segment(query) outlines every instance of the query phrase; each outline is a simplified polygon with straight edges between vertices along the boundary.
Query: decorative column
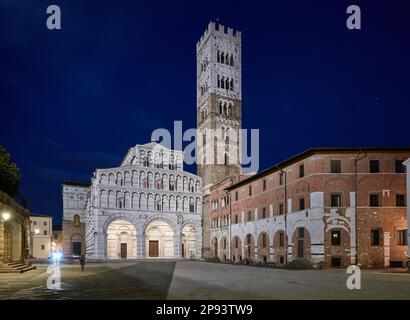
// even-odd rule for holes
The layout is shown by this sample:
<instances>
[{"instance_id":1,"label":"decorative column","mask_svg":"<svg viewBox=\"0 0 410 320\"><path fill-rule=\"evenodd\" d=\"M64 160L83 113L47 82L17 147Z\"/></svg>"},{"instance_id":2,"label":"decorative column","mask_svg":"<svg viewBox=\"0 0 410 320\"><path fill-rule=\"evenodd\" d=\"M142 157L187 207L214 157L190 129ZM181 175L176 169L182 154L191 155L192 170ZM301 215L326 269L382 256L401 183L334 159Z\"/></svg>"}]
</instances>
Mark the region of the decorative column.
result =
<instances>
[{"instance_id":1,"label":"decorative column","mask_svg":"<svg viewBox=\"0 0 410 320\"><path fill-rule=\"evenodd\" d=\"M145 257L145 234L137 233L137 258L140 259L144 259Z\"/></svg>"}]
</instances>

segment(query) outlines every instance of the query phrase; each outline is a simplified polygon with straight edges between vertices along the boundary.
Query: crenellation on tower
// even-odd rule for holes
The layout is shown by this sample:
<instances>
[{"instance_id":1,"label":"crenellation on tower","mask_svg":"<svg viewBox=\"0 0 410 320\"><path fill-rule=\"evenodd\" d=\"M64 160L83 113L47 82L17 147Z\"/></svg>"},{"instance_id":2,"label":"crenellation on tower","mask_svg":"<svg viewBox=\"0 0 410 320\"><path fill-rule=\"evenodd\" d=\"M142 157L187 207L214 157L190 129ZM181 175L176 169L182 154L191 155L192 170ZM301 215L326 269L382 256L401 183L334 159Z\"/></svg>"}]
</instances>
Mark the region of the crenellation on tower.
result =
<instances>
[{"instance_id":1,"label":"crenellation on tower","mask_svg":"<svg viewBox=\"0 0 410 320\"><path fill-rule=\"evenodd\" d=\"M241 51L242 41L240 32L221 24L217 26L211 21L197 44L197 149L197 174L202 177L203 195L203 237L204 257L209 249L209 206L207 202L209 197L211 187L226 178L241 175L241 142L240 138L242 122L242 91L241 78L242 62Z\"/></svg>"}]
</instances>

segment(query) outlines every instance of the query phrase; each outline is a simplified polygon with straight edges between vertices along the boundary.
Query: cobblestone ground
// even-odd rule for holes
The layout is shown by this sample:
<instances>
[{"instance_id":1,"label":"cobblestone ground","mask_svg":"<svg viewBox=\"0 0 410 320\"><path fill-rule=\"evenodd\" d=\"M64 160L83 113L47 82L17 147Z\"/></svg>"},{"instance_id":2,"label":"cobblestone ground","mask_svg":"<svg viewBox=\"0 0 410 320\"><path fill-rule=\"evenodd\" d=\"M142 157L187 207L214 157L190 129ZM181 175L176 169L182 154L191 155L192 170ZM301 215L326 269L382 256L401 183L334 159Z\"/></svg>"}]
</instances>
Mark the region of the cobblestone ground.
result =
<instances>
[{"instance_id":1,"label":"cobblestone ground","mask_svg":"<svg viewBox=\"0 0 410 320\"><path fill-rule=\"evenodd\" d=\"M47 279L50 275L47 271L47 265L38 265L36 270L30 271L23 274L0 274L0 299L165 299L169 288L175 266L175 262L167 261L158 261L156 262L120 263L104 264L97 264L92 263L88 264L83 272L78 264L72 265L60 265L61 283L61 290L51 290L47 288Z\"/></svg>"},{"instance_id":2,"label":"cobblestone ground","mask_svg":"<svg viewBox=\"0 0 410 320\"><path fill-rule=\"evenodd\" d=\"M61 290L47 290L47 278L51 275L47 273L47 265L38 265L37 269L23 274L0 274L0 299L410 299L410 273L390 273L383 271L362 271L362 289L353 291L346 288L346 280L348 276L344 270L319 270L297 271L197 262L147 261L127 263L88 263L83 273L78 265L61 265Z\"/></svg>"}]
</instances>

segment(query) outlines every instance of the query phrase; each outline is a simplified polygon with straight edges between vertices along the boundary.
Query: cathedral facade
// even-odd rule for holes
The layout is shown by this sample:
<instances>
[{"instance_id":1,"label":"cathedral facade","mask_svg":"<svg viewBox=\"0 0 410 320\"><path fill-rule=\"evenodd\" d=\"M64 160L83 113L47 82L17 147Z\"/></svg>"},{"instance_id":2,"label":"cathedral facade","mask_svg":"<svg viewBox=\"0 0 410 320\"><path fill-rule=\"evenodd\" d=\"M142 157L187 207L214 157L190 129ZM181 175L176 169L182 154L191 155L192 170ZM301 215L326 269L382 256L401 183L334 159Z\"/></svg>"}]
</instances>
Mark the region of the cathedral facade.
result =
<instances>
[{"instance_id":1,"label":"cathedral facade","mask_svg":"<svg viewBox=\"0 0 410 320\"><path fill-rule=\"evenodd\" d=\"M201 219L202 207L202 183L200 178L183 170L183 152L170 150L154 142L143 145L138 145L130 149L119 167L96 170L89 186L68 183L63 186L64 209L63 230L65 246L65 254L69 256L84 254L90 259L100 260L111 259L179 258L200 258L202 241ZM80 203L76 201L81 197L86 197L86 201Z\"/></svg>"}]
</instances>

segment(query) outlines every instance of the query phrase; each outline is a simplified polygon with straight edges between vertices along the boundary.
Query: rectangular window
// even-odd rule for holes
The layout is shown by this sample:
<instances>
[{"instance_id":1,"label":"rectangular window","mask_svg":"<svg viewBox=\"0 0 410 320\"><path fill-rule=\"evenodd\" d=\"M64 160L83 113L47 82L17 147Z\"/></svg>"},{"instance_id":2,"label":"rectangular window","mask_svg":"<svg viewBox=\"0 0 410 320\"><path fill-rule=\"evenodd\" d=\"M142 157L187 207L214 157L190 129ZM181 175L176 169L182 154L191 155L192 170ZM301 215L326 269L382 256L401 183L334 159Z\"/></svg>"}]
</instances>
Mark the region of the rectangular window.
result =
<instances>
[{"instance_id":1,"label":"rectangular window","mask_svg":"<svg viewBox=\"0 0 410 320\"><path fill-rule=\"evenodd\" d=\"M299 210L304 210L305 208L305 200L304 198L300 198L299 201Z\"/></svg>"},{"instance_id":2,"label":"rectangular window","mask_svg":"<svg viewBox=\"0 0 410 320\"><path fill-rule=\"evenodd\" d=\"M43 226L47 226L47 222L45 220L43 224L45 225Z\"/></svg>"},{"instance_id":3,"label":"rectangular window","mask_svg":"<svg viewBox=\"0 0 410 320\"><path fill-rule=\"evenodd\" d=\"M251 236L249 233L247 236L247 244L250 245L251 245Z\"/></svg>"},{"instance_id":4,"label":"rectangular window","mask_svg":"<svg viewBox=\"0 0 410 320\"><path fill-rule=\"evenodd\" d=\"M380 244L380 230L378 229L375 229L371 230L371 245L374 246L379 246Z\"/></svg>"},{"instance_id":5,"label":"rectangular window","mask_svg":"<svg viewBox=\"0 0 410 320\"><path fill-rule=\"evenodd\" d=\"M41 250L45 250L45 245L43 243L41 246Z\"/></svg>"},{"instance_id":6,"label":"rectangular window","mask_svg":"<svg viewBox=\"0 0 410 320\"><path fill-rule=\"evenodd\" d=\"M266 191L266 179L264 179L263 182L263 191Z\"/></svg>"},{"instance_id":7,"label":"rectangular window","mask_svg":"<svg viewBox=\"0 0 410 320\"><path fill-rule=\"evenodd\" d=\"M380 171L380 164L379 160L370 160L369 165L369 169L370 173L379 173Z\"/></svg>"},{"instance_id":8,"label":"rectangular window","mask_svg":"<svg viewBox=\"0 0 410 320\"><path fill-rule=\"evenodd\" d=\"M406 171L406 166L404 165L402 160L396 160L395 163L395 169L396 173L405 173Z\"/></svg>"},{"instance_id":9,"label":"rectangular window","mask_svg":"<svg viewBox=\"0 0 410 320\"><path fill-rule=\"evenodd\" d=\"M58 239L58 234L56 232L54 235L54 239Z\"/></svg>"},{"instance_id":10,"label":"rectangular window","mask_svg":"<svg viewBox=\"0 0 410 320\"><path fill-rule=\"evenodd\" d=\"M407 229L402 229L404 230L397 230L397 245L401 245L403 246L407 245Z\"/></svg>"},{"instance_id":11,"label":"rectangular window","mask_svg":"<svg viewBox=\"0 0 410 320\"><path fill-rule=\"evenodd\" d=\"M234 219L236 225L238 222L238 215L235 215L235 221Z\"/></svg>"},{"instance_id":12,"label":"rectangular window","mask_svg":"<svg viewBox=\"0 0 410 320\"><path fill-rule=\"evenodd\" d=\"M47 230L44 230L44 235L47 235Z\"/></svg>"},{"instance_id":13,"label":"rectangular window","mask_svg":"<svg viewBox=\"0 0 410 320\"><path fill-rule=\"evenodd\" d=\"M369 206L372 207L378 207L380 206L379 199L379 195L377 194L371 194L370 197Z\"/></svg>"},{"instance_id":14,"label":"rectangular window","mask_svg":"<svg viewBox=\"0 0 410 320\"><path fill-rule=\"evenodd\" d=\"M339 230L332 230L331 233L331 245L334 246L340 246L341 244L341 231Z\"/></svg>"},{"instance_id":15,"label":"rectangular window","mask_svg":"<svg viewBox=\"0 0 410 320\"><path fill-rule=\"evenodd\" d=\"M238 239L240 238L236 237L235 240L235 247L237 250L239 246L239 242Z\"/></svg>"},{"instance_id":16,"label":"rectangular window","mask_svg":"<svg viewBox=\"0 0 410 320\"><path fill-rule=\"evenodd\" d=\"M279 204L279 215L280 215L284 214L284 206L281 202L281 204Z\"/></svg>"},{"instance_id":17,"label":"rectangular window","mask_svg":"<svg viewBox=\"0 0 410 320\"><path fill-rule=\"evenodd\" d=\"M262 219L265 219L266 217L266 208L263 208L262 211Z\"/></svg>"},{"instance_id":18,"label":"rectangular window","mask_svg":"<svg viewBox=\"0 0 410 320\"><path fill-rule=\"evenodd\" d=\"M283 185L283 174L282 171L279 175L279 185Z\"/></svg>"},{"instance_id":19,"label":"rectangular window","mask_svg":"<svg viewBox=\"0 0 410 320\"><path fill-rule=\"evenodd\" d=\"M341 160L331 160L331 173L341 173Z\"/></svg>"},{"instance_id":20,"label":"rectangular window","mask_svg":"<svg viewBox=\"0 0 410 320\"><path fill-rule=\"evenodd\" d=\"M405 207L406 205L406 199L404 194L397 194L396 197L396 206L399 207Z\"/></svg>"},{"instance_id":21,"label":"rectangular window","mask_svg":"<svg viewBox=\"0 0 410 320\"><path fill-rule=\"evenodd\" d=\"M331 194L331 207L341 207L342 205L342 195L340 194Z\"/></svg>"},{"instance_id":22,"label":"rectangular window","mask_svg":"<svg viewBox=\"0 0 410 320\"><path fill-rule=\"evenodd\" d=\"M37 221L33 221L33 225L37 225Z\"/></svg>"},{"instance_id":23,"label":"rectangular window","mask_svg":"<svg viewBox=\"0 0 410 320\"><path fill-rule=\"evenodd\" d=\"M249 196L253 195L252 194L252 186L249 186Z\"/></svg>"},{"instance_id":24,"label":"rectangular window","mask_svg":"<svg viewBox=\"0 0 410 320\"><path fill-rule=\"evenodd\" d=\"M303 164L299 166L299 178L305 177L304 176L304 165Z\"/></svg>"},{"instance_id":25,"label":"rectangular window","mask_svg":"<svg viewBox=\"0 0 410 320\"><path fill-rule=\"evenodd\" d=\"M251 211L248 211L248 221L251 221L252 219L252 215Z\"/></svg>"},{"instance_id":26,"label":"rectangular window","mask_svg":"<svg viewBox=\"0 0 410 320\"><path fill-rule=\"evenodd\" d=\"M235 194L235 201L238 201L238 191L236 191Z\"/></svg>"}]
</instances>

